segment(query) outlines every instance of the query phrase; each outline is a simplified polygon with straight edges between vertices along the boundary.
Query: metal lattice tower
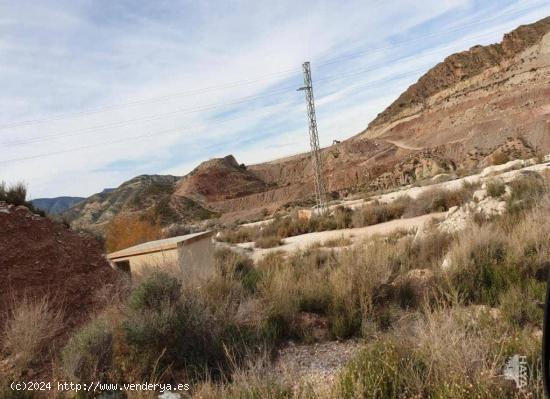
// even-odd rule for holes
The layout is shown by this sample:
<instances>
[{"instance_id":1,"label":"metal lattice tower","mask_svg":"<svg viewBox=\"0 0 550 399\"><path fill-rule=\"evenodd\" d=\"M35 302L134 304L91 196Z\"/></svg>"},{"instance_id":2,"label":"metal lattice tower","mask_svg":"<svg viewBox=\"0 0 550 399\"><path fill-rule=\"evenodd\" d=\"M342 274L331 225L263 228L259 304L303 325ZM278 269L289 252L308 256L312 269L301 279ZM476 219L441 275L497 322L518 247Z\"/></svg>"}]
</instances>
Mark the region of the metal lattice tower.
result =
<instances>
[{"instance_id":1,"label":"metal lattice tower","mask_svg":"<svg viewBox=\"0 0 550 399\"><path fill-rule=\"evenodd\" d=\"M304 87L297 90L301 91L305 91L305 96L307 108L307 113L309 121L309 131L311 150L311 157L313 162L315 186L315 193L318 210L320 214L325 214L327 211L325 184L320 151L314 101L310 64L309 62L304 62L303 65L304 83Z\"/></svg>"}]
</instances>

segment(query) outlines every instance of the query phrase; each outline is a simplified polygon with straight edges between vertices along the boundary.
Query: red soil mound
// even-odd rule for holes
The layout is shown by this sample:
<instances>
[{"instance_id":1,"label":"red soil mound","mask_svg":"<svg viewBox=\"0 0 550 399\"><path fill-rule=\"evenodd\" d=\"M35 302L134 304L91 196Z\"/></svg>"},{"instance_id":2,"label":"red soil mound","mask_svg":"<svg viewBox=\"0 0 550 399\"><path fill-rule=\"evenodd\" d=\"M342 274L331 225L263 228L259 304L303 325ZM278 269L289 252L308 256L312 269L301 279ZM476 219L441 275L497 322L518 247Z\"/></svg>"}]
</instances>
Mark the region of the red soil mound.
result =
<instances>
[{"instance_id":1,"label":"red soil mound","mask_svg":"<svg viewBox=\"0 0 550 399\"><path fill-rule=\"evenodd\" d=\"M55 306L62 306L65 316L65 326L68 331L88 319L94 311L105 303L98 293L106 293L106 288L113 287L119 278L119 273L112 269L104 257L100 243L92 236L70 230L61 224L33 214L24 207L15 207L0 203L0 322L5 318L9 310L18 299L24 296L34 298L48 295Z\"/></svg>"}]
</instances>

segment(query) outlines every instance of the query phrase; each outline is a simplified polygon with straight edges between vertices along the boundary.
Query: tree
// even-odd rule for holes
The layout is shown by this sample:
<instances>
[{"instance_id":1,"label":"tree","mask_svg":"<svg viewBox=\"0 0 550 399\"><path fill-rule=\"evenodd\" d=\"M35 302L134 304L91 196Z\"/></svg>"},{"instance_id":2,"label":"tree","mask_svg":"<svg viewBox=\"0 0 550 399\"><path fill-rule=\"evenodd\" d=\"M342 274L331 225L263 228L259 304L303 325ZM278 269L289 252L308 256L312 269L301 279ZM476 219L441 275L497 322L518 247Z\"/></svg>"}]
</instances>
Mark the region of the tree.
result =
<instances>
[{"instance_id":1,"label":"tree","mask_svg":"<svg viewBox=\"0 0 550 399\"><path fill-rule=\"evenodd\" d=\"M107 226L106 231L106 248L108 252L112 252L145 242L162 238L162 230L157 220L153 221L141 215L120 214L111 220Z\"/></svg>"}]
</instances>

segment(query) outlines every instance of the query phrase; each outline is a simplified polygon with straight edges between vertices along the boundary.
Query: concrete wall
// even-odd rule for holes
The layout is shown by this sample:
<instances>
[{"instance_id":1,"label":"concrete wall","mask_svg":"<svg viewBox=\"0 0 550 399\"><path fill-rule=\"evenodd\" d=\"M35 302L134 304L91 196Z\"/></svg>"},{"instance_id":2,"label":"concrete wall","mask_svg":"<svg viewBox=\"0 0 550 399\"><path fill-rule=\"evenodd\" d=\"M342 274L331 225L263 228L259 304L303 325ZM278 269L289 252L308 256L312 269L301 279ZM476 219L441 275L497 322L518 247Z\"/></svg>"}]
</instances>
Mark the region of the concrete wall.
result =
<instances>
[{"instance_id":1,"label":"concrete wall","mask_svg":"<svg viewBox=\"0 0 550 399\"><path fill-rule=\"evenodd\" d=\"M184 280L191 281L199 281L210 276L214 271L214 259L215 245L210 235L195 241L181 243L178 248L179 258L179 262L183 275Z\"/></svg>"},{"instance_id":2,"label":"concrete wall","mask_svg":"<svg viewBox=\"0 0 550 399\"><path fill-rule=\"evenodd\" d=\"M201 238L180 243L177 248L150 253L119 258L112 261L116 266L116 262L129 261L130 265L130 272L133 276L142 274L146 268L158 268L163 269L174 268L172 271L181 273L184 281L199 281L212 275L214 268L214 259L215 245L210 234Z\"/></svg>"},{"instance_id":3,"label":"concrete wall","mask_svg":"<svg viewBox=\"0 0 550 399\"><path fill-rule=\"evenodd\" d=\"M142 274L143 270L148 267L155 268L164 268L177 265L178 261L178 252L177 248L156 252L120 258L113 260L114 264L121 261L128 260L130 263L130 271L132 275L138 275Z\"/></svg>"}]
</instances>

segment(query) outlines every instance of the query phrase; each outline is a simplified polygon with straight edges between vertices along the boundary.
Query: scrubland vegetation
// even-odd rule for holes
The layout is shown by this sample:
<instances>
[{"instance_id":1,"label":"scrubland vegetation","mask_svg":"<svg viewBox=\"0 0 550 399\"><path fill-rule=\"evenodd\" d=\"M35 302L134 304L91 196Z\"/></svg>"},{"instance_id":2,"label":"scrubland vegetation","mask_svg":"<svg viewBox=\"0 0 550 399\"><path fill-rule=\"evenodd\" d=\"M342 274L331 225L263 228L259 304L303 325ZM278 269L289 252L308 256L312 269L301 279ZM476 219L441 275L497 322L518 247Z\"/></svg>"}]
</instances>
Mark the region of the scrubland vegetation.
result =
<instances>
[{"instance_id":1,"label":"scrubland vegetation","mask_svg":"<svg viewBox=\"0 0 550 399\"><path fill-rule=\"evenodd\" d=\"M190 398L521 398L541 395L541 330L546 276L550 265L550 195L543 179L528 175L512 183L507 213L454 234L441 233L435 224L420 236L401 231L391 236L373 238L363 244L333 250L327 245L290 254L272 253L256 264L246 257L225 249L217 254L216 274L197 285L167 265L133 280L131 288L67 339L55 359L57 378L69 378L75 381L191 381ZM271 359L277 348L287 340L308 343L321 339L345 339L353 337L364 339L363 349L335 377L334 382L324 389L290 378L286 379L273 373ZM359 215L339 208L329 223L348 227L359 217L361 224L381 219L365 215L397 215L446 209L463 201L471 194L434 192L416 201L401 199L390 205L372 204ZM3 347L6 354L42 345L43 331L55 331L56 313L37 324L28 321L41 319L23 302L8 322ZM515 354L528 356L528 385L522 392L500 375L507 358ZM288 229L287 233L299 231L301 224L274 222L274 226ZM323 320L327 330L321 336L308 318ZM235 234L245 238L245 230L238 229ZM32 364L33 358L23 357L25 363ZM312 219L311 224L328 222ZM35 316L20 317L21 312ZM23 338L18 331L27 331Z\"/></svg>"},{"instance_id":2,"label":"scrubland vegetation","mask_svg":"<svg viewBox=\"0 0 550 399\"><path fill-rule=\"evenodd\" d=\"M285 217L278 216L271 222L258 227L242 227L231 229L227 229L220 234L219 240L231 243L249 242L254 241L257 247L261 248L274 247L282 244L284 238L313 232L363 227L385 222L401 218L408 218L436 212L443 212L454 206L459 206L470 200L476 185L465 184L462 188L457 190L433 189L427 190L415 199L404 195L389 203L382 203L375 200L355 210L341 206L332 211L330 215L322 216L313 216L309 219L302 219L295 213Z\"/></svg>"},{"instance_id":3,"label":"scrubland vegetation","mask_svg":"<svg viewBox=\"0 0 550 399\"><path fill-rule=\"evenodd\" d=\"M27 187L24 183L20 182L8 186L5 182L1 181L0 184L0 201L5 202L12 205L17 206L21 205L26 207L33 212L44 216L45 214L43 211L33 206L31 202L27 201Z\"/></svg>"}]
</instances>

